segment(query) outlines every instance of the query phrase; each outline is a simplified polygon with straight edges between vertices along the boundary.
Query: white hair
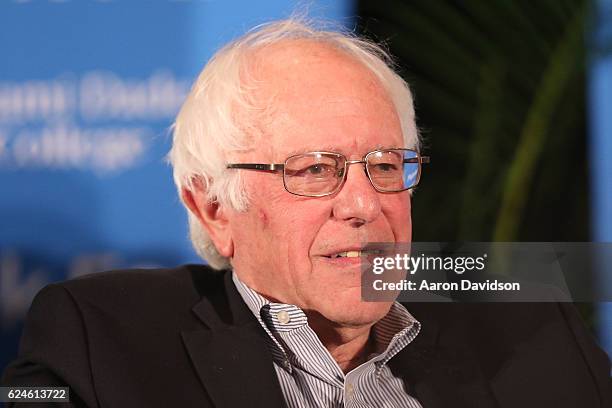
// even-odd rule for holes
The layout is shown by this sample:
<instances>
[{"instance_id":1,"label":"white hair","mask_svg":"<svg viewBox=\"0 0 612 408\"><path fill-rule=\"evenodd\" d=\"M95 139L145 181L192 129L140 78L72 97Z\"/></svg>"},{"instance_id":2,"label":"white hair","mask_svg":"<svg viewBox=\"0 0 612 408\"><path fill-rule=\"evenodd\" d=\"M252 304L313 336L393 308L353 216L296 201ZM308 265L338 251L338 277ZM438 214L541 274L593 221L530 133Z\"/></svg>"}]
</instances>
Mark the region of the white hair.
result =
<instances>
[{"instance_id":1,"label":"white hair","mask_svg":"<svg viewBox=\"0 0 612 408\"><path fill-rule=\"evenodd\" d=\"M247 61L255 50L290 39L304 39L322 43L342 51L362 64L374 74L388 93L397 111L406 148L418 148L419 140L415 120L412 96L407 83L394 71L391 59L383 48L350 32L320 29L319 25L301 18L291 18L262 25L226 45L211 58L198 77L180 111L173 126L173 144L168 156L173 168L174 180L181 197L183 189L193 191L195 178L200 181L209 201L241 211L247 209L248 199L241 178L241 171L226 171L228 153L244 149L248 147L249 125L237 120L236 110L254 108L248 86L245 82L243 76ZM197 253L215 270L230 267L229 259L220 255L211 239L193 214L188 211L191 241Z\"/></svg>"}]
</instances>

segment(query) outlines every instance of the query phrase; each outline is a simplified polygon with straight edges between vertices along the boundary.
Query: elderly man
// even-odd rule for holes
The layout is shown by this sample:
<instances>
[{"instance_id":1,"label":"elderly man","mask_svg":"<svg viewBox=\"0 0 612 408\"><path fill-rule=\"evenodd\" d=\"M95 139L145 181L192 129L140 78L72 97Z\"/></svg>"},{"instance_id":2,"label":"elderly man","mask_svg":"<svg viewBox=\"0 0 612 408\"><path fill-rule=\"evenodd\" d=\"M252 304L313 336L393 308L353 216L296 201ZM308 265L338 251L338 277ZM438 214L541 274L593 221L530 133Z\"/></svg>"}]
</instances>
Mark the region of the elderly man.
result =
<instances>
[{"instance_id":1,"label":"elderly man","mask_svg":"<svg viewBox=\"0 0 612 408\"><path fill-rule=\"evenodd\" d=\"M108 272L47 287L36 297L29 315L18 359L5 372L4 385L68 385L74 405L92 407L283 407L610 407L609 361L588 336L572 309L566 305L506 305L402 304L390 302L364 302L361 298L360 266L368 242L411 242L411 190L418 182L425 157L420 155L411 95L406 83L389 67L386 55L378 46L343 33L322 31L298 21L288 20L266 25L229 44L214 56L197 80L176 121L170 157L181 198L189 210L190 229L195 248L212 267L191 265L169 270L143 270Z\"/></svg>"}]
</instances>

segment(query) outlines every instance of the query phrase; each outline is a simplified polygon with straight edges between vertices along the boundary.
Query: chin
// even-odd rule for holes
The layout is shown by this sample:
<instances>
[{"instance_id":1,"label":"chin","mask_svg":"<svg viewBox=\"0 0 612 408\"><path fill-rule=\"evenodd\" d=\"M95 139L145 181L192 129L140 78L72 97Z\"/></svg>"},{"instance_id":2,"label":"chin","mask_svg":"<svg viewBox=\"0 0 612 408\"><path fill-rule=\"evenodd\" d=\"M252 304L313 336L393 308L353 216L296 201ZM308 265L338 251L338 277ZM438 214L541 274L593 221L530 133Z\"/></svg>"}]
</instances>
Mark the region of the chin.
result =
<instances>
[{"instance_id":1,"label":"chin","mask_svg":"<svg viewBox=\"0 0 612 408\"><path fill-rule=\"evenodd\" d=\"M324 314L324 318L342 326L357 327L371 325L383 318L388 312L391 306L391 302L365 302L360 300L358 304L345 305L345 307L339 308L337 304L332 305L332 310L328 313Z\"/></svg>"}]
</instances>

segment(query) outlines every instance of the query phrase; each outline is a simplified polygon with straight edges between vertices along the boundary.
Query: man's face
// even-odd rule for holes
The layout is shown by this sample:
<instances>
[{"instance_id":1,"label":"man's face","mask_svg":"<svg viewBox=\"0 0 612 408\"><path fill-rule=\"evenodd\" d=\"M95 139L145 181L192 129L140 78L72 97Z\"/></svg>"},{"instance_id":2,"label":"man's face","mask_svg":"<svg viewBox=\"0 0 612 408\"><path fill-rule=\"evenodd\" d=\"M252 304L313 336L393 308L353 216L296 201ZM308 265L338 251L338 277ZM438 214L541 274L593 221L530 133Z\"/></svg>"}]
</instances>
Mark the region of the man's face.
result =
<instances>
[{"instance_id":1,"label":"man's face","mask_svg":"<svg viewBox=\"0 0 612 408\"><path fill-rule=\"evenodd\" d=\"M367 178L362 163L349 166L346 182L340 191L330 196L315 198L296 196L284 190L282 175L252 171L243 172L251 204L246 212L232 212L228 214L234 249L232 264L239 277L252 288L272 300L296 305L306 311L310 318L334 322L343 326L360 326L373 323L385 315L390 307L390 303L367 303L361 301L360 258L333 258L329 256L342 252L360 250L366 242L410 242L411 236L410 198L408 192L385 194L376 192ZM280 45L261 52L266 54L257 64L256 77L261 90L257 95L258 100L273 100L271 113L259 123L262 135L252 150L234 157L237 162L281 163L290 155L311 151L328 151L342 153L350 160L360 159L368 152L381 148L403 147L403 139L396 111L386 92L371 73L358 63L329 47L305 41L295 41L289 49Z\"/></svg>"}]
</instances>

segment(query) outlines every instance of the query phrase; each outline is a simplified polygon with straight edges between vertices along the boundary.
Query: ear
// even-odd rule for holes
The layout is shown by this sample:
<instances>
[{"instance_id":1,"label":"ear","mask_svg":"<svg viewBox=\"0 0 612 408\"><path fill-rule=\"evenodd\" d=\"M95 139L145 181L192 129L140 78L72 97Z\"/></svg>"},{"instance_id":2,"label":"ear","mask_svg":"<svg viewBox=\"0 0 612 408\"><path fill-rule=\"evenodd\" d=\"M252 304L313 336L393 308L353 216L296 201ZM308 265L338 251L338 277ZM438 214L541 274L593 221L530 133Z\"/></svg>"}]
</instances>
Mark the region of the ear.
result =
<instances>
[{"instance_id":1,"label":"ear","mask_svg":"<svg viewBox=\"0 0 612 408\"><path fill-rule=\"evenodd\" d=\"M183 201L190 211L195 216L211 238L218 252L223 256L229 258L233 257L233 240L229 223L226 212L216 200L212 202L208 200L206 192L200 179L193 179L193 190L183 188L181 193Z\"/></svg>"}]
</instances>

